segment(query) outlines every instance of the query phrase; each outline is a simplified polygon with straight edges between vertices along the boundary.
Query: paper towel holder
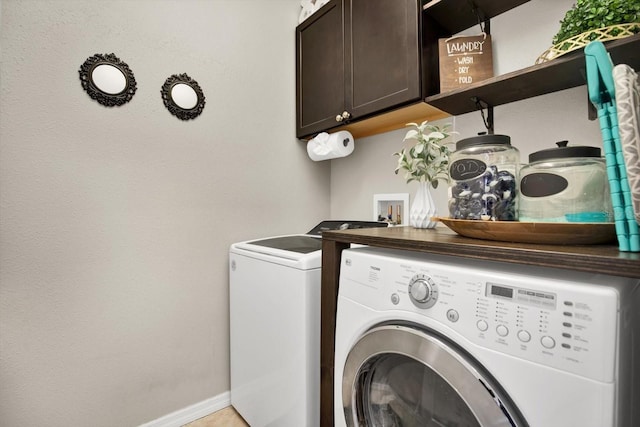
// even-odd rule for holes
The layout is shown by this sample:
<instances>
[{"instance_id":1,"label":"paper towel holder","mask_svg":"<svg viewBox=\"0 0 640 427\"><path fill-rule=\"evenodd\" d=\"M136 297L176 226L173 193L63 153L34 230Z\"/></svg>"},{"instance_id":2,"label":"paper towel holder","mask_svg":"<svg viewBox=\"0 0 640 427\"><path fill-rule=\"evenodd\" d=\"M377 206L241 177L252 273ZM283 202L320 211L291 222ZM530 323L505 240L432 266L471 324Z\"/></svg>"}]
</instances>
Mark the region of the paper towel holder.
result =
<instances>
[{"instance_id":1,"label":"paper towel holder","mask_svg":"<svg viewBox=\"0 0 640 427\"><path fill-rule=\"evenodd\" d=\"M345 130L336 132L331 135L323 131L307 142L307 151L310 158L314 161L318 161L334 159L349 156L354 150L354 140L351 133Z\"/></svg>"}]
</instances>

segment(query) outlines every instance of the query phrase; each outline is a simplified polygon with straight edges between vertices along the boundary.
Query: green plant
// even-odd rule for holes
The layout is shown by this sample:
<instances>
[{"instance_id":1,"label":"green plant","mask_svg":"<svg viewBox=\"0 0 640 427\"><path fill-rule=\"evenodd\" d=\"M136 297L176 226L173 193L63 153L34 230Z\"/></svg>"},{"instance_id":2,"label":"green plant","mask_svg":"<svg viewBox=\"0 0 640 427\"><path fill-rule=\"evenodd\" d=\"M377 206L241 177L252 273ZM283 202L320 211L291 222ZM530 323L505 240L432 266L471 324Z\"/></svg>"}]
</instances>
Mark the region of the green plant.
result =
<instances>
[{"instance_id":1,"label":"green plant","mask_svg":"<svg viewBox=\"0 0 640 427\"><path fill-rule=\"evenodd\" d=\"M561 26L559 31L554 37L552 43L555 45L572 37L590 30L601 28L617 24L640 22L640 1L636 0L578 0L565 15L565 16L560 22ZM640 24L635 30L635 32L640 31ZM598 36L594 35L593 40Z\"/></svg>"},{"instance_id":2,"label":"green plant","mask_svg":"<svg viewBox=\"0 0 640 427\"><path fill-rule=\"evenodd\" d=\"M402 142L415 139L415 145L408 149L404 148L400 151L392 154L399 157L395 171L396 175L402 169L406 171L404 178L408 184L410 181L429 182L433 188L437 188L439 180L447 181L449 177L448 170L450 150L448 146L451 142L443 142L453 132L449 132L450 125L448 124L442 127L431 125L424 121L419 125L413 122L406 125L415 128L408 131Z\"/></svg>"}]
</instances>

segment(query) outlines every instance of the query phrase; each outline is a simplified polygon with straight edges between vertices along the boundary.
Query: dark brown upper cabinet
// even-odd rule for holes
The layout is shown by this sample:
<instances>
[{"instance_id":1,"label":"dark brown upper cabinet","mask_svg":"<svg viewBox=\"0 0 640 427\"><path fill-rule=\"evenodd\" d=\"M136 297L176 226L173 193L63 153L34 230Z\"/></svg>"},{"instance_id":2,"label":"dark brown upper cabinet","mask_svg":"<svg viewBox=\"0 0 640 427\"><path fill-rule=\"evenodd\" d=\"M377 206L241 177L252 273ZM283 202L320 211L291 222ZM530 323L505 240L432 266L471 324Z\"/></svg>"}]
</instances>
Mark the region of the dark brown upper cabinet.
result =
<instances>
[{"instance_id":1,"label":"dark brown upper cabinet","mask_svg":"<svg viewBox=\"0 0 640 427\"><path fill-rule=\"evenodd\" d=\"M348 130L357 138L402 128L406 123L437 119L476 111L478 98L486 105L493 107L586 84L584 55L581 49L550 61L474 83L464 88L440 93L438 39L446 38L528 2L523 0L332 0L296 28L296 100L296 133L298 138L307 139L322 131ZM625 63L640 70L640 34L625 38L605 43L614 64Z\"/></svg>"},{"instance_id":2,"label":"dark brown upper cabinet","mask_svg":"<svg viewBox=\"0 0 640 427\"><path fill-rule=\"evenodd\" d=\"M479 17L484 20L524 3L529 0L445 0L434 2L422 0L332 0L296 28L296 136L301 139L313 137L318 132L342 129L350 130L356 138L399 128L412 121L433 120L449 116L449 113L424 102L425 97L437 94L439 85L437 41L439 37L446 37L477 24Z\"/></svg>"},{"instance_id":3,"label":"dark brown upper cabinet","mask_svg":"<svg viewBox=\"0 0 640 427\"><path fill-rule=\"evenodd\" d=\"M345 46L343 0L333 1L326 5L298 26L296 30L296 133L299 138L337 126L336 115L341 114L346 108L345 73Z\"/></svg>"},{"instance_id":4,"label":"dark brown upper cabinet","mask_svg":"<svg viewBox=\"0 0 640 427\"><path fill-rule=\"evenodd\" d=\"M415 0L333 0L296 28L297 54L297 137L302 138L408 103L420 101L422 97L420 56L420 3Z\"/></svg>"}]
</instances>

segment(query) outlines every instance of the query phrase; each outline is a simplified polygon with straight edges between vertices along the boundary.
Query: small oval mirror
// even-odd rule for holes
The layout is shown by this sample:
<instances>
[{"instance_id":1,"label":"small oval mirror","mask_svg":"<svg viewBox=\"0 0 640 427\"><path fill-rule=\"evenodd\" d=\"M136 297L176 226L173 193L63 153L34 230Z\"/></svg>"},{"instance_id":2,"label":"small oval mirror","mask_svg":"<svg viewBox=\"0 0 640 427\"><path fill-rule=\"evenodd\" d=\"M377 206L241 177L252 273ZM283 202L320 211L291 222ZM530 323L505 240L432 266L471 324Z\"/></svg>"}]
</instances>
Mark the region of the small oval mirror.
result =
<instances>
[{"instance_id":1,"label":"small oval mirror","mask_svg":"<svg viewBox=\"0 0 640 427\"><path fill-rule=\"evenodd\" d=\"M87 59L81 66L79 70L79 75L81 82L83 88L91 98L106 106L119 106L130 101L136 91L136 82L133 73L129 68L127 64L120 60L114 53L109 54L97 54Z\"/></svg>"},{"instance_id":2,"label":"small oval mirror","mask_svg":"<svg viewBox=\"0 0 640 427\"><path fill-rule=\"evenodd\" d=\"M117 94L124 91L127 83L124 74L116 67L104 64L95 67L91 75L92 80L98 89L108 94Z\"/></svg>"},{"instance_id":3,"label":"small oval mirror","mask_svg":"<svg viewBox=\"0 0 640 427\"><path fill-rule=\"evenodd\" d=\"M174 85L171 91L171 97L174 102L181 108L186 109L193 109L197 105L198 99L197 95L195 91L192 87L188 85L183 83L178 84Z\"/></svg>"},{"instance_id":4,"label":"small oval mirror","mask_svg":"<svg viewBox=\"0 0 640 427\"><path fill-rule=\"evenodd\" d=\"M164 104L170 113L182 120L194 119L200 115L205 105L205 97L198 83L186 74L173 75L167 79L161 89L161 93Z\"/></svg>"}]
</instances>

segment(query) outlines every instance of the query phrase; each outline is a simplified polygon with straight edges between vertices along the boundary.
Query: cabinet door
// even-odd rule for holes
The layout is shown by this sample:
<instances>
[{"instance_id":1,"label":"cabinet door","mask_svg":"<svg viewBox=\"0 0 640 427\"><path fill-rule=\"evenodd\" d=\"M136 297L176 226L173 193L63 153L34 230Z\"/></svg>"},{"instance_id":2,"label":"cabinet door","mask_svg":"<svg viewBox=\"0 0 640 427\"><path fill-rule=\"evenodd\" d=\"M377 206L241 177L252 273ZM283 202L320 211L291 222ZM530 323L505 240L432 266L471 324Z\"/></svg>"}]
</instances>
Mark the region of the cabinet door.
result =
<instances>
[{"instance_id":1,"label":"cabinet door","mask_svg":"<svg viewBox=\"0 0 640 427\"><path fill-rule=\"evenodd\" d=\"M389 109L421 98L420 75L420 44L419 21L421 10L419 0L349 0L345 9L346 31L346 109L354 119Z\"/></svg>"},{"instance_id":2,"label":"cabinet door","mask_svg":"<svg viewBox=\"0 0 640 427\"><path fill-rule=\"evenodd\" d=\"M336 115L345 110L345 82L344 23L343 16L344 0L338 0L330 2L296 28L296 61L297 65L296 78L296 99L297 105L296 118L297 122L296 131L298 137L308 136L341 124L336 121Z\"/></svg>"}]
</instances>

